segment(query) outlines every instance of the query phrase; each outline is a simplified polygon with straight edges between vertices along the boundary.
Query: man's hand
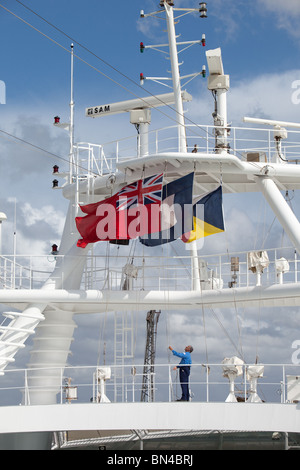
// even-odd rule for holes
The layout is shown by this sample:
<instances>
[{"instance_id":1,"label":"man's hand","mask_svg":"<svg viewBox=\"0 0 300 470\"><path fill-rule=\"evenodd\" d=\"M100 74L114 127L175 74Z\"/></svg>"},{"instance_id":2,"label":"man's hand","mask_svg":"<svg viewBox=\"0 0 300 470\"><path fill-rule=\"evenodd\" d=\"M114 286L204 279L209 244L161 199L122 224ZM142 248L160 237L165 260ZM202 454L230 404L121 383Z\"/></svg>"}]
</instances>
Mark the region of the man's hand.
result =
<instances>
[{"instance_id":1,"label":"man's hand","mask_svg":"<svg viewBox=\"0 0 300 470\"><path fill-rule=\"evenodd\" d=\"M170 346L169 345L169 349L172 351L174 349Z\"/></svg>"}]
</instances>

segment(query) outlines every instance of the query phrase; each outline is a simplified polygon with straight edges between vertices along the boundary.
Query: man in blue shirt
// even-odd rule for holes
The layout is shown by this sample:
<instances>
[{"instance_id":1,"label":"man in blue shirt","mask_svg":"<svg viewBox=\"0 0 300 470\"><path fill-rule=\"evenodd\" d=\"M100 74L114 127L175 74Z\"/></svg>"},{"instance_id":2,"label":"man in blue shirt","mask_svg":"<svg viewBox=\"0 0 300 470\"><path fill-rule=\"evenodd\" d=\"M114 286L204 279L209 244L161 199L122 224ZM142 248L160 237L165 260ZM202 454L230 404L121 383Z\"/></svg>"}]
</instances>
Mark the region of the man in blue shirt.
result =
<instances>
[{"instance_id":1,"label":"man in blue shirt","mask_svg":"<svg viewBox=\"0 0 300 470\"><path fill-rule=\"evenodd\" d=\"M181 360L178 366L174 367L174 371L179 367L180 375L180 380L182 392L182 398L176 401L189 401L189 381L190 369L192 362L191 358L191 354L193 350L193 346L186 346L184 353L179 353L174 350L170 345L169 348L172 351L173 355L177 356L181 358Z\"/></svg>"}]
</instances>

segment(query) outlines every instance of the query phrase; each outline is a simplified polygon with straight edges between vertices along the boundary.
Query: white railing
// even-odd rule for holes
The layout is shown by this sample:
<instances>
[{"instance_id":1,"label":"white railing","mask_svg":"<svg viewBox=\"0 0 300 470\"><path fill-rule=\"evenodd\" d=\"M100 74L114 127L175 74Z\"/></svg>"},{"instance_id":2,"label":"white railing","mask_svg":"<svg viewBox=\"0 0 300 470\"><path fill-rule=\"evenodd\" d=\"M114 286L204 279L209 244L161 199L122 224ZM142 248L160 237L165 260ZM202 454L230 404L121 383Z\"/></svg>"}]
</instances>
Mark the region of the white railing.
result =
<instances>
[{"instance_id":1,"label":"white railing","mask_svg":"<svg viewBox=\"0 0 300 470\"><path fill-rule=\"evenodd\" d=\"M57 257L51 255L43 256L11 255L0 256L0 288L7 289L40 289L42 286L54 269Z\"/></svg>"},{"instance_id":2,"label":"white railing","mask_svg":"<svg viewBox=\"0 0 300 470\"><path fill-rule=\"evenodd\" d=\"M78 143L74 145L74 155L75 167L77 170L79 176L88 174L101 175L108 173L110 173L115 170L116 155L112 156L106 156L103 146L95 144L88 143L82 142L84 143Z\"/></svg>"},{"instance_id":3,"label":"white railing","mask_svg":"<svg viewBox=\"0 0 300 470\"><path fill-rule=\"evenodd\" d=\"M105 391L105 402L115 402L115 397L124 397L124 403L140 402L143 383L143 365L129 366L123 366L122 378L123 382L115 382L115 377L120 375L120 366L110 366L111 375L109 380L105 380L104 387L100 385L97 372L103 367L97 366L68 367L64 369L58 369L61 379L60 387L55 386L54 390L57 391L57 403L87 403L92 401L101 403L101 392ZM257 390L258 399L263 403L280 403L285 404L298 402L300 398L300 386L297 382L297 378L300 384L300 365L288 364L264 364L264 372L262 377L258 379ZM192 364L189 384L191 401L198 402L226 402L230 393L230 386L228 378L223 375L223 364ZM7 370L6 375L0 378L0 406L12 406L21 403L26 406L30 406L30 370L24 369ZM176 364L157 364L153 367L154 371L152 379L147 382L153 384L153 394L147 389L146 397L154 396L154 402L170 402L181 398L181 390L178 371L173 370ZM234 380L234 396L238 402L250 401L253 393L253 385L247 375L248 364L243 364L242 369L242 374ZM46 386L34 387L35 396L38 391L43 392L44 388L49 391L50 387L48 381ZM122 393L116 393L115 387L123 387ZM45 369L33 369L38 370L45 371ZM109 366L103 366L107 370Z\"/></svg>"},{"instance_id":4,"label":"white railing","mask_svg":"<svg viewBox=\"0 0 300 470\"><path fill-rule=\"evenodd\" d=\"M190 254L183 256L134 256L133 261L127 257L112 254L108 256L98 255L88 257L86 267L82 281L82 289L113 290L158 290L165 291L172 290L181 291L191 290L192 263ZM257 285L267 286L280 283L284 284L300 282L300 261L293 247L272 249L207 255L201 256L201 250L199 250L200 276L202 290L217 289L224 289L232 287L249 287ZM0 288L7 289L39 289L54 270L56 260L64 263L64 256L23 256L0 256ZM266 265L260 269L258 265L253 266L253 256L259 263L259 255L263 253L263 261Z\"/></svg>"},{"instance_id":5,"label":"white railing","mask_svg":"<svg viewBox=\"0 0 300 470\"><path fill-rule=\"evenodd\" d=\"M79 179L83 179L89 176L105 175L116 172L117 164L124 159L139 158L139 152L140 146L139 142L140 137L138 134L116 141L107 142L102 145L89 143L78 143L74 145L73 176L78 175ZM247 153L259 153L259 160L265 162L282 162L277 151L277 144L274 139L272 128L265 129L261 128L229 127L227 136L228 152L244 161L248 159ZM198 152L215 153L215 128L211 125L186 124L187 142L187 151L191 153L196 144ZM178 151L178 145L177 126L171 126L150 131L148 136L149 144L149 154L153 154ZM297 164L300 160L300 132L296 130L289 130L287 139L283 140L281 146L281 157Z\"/></svg>"},{"instance_id":6,"label":"white railing","mask_svg":"<svg viewBox=\"0 0 300 470\"><path fill-rule=\"evenodd\" d=\"M255 152L260 154L260 161L273 163L282 161L278 155L277 148L277 144L274 138L274 129L270 127L269 129L258 128L236 127L230 127L229 130L227 140L229 147L229 153L234 154L242 160L247 160L247 154ZM197 146L199 152L214 152L215 143L214 130L214 126L192 125L188 125L187 130L188 142L193 141ZM288 139L282 141L281 154L283 159L298 163L300 159L300 131L288 130ZM191 152L194 146L189 144L188 148Z\"/></svg>"},{"instance_id":7,"label":"white railing","mask_svg":"<svg viewBox=\"0 0 300 470\"><path fill-rule=\"evenodd\" d=\"M116 171L117 163L125 159L139 158L139 135L135 135L116 141L109 142L102 145L86 143L79 143L75 145L74 167L74 173L81 177L109 174ZM248 153L258 153L260 162L282 162L277 151L277 144L274 139L274 130L270 128L229 127L227 141L229 147L228 151L242 160L248 160ZM187 140L187 151L191 153L196 144L198 152L215 153L215 128L211 125L186 124ZM172 152L178 151L177 125L149 131L149 154ZM300 132L296 130L289 130L287 139L283 140L281 146L281 157L297 164L300 160Z\"/></svg>"},{"instance_id":8,"label":"white railing","mask_svg":"<svg viewBox=\"0 0 300 470\"><path fill-rule=\"evenodd\" d=\"M202 290L233 287L248 287L258 285L270 285L278 283L292 283L300 281L299 272L300 266L297 254L293 248L279 248L249 252L248 251L201 256L201 250L199 253L201 286ZM135 277L130 275L132 268L126 275L127 258L118 257L117 263L113 257L106 259L107 267L103 267L104 261L102 257L95 256L86 272L85 281L86 288L90 288L113 289L121 289L126 278L131 277L132 289L155 290L191 290L192 267L190 254L185 256L159 257L134 256ZM251 263L250 253L258 254L262 253L266 254L269 263L261 272L259 266L255 267ZM283 269L289 269L284 272L280 272L280 263L284 259L287 263Z\"/></svg>"}]
</instances>

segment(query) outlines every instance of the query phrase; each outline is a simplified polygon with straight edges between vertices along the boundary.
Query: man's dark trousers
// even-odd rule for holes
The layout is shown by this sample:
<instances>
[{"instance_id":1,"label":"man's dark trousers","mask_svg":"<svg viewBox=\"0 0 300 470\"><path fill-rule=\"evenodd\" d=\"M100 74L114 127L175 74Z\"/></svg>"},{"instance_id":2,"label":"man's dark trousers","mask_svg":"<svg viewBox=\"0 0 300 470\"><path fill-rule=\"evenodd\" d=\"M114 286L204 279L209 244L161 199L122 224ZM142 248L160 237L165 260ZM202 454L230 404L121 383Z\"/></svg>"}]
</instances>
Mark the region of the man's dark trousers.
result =
<instances>
[{"instance_id":1,"label":"man's dark trousers","mask_svg":"<svg viewBox=\"0 0 300 470\"><path fill-rule=\"evenodd\" d=\"M182 392L182 397L180 398L184 401L189 401L189 380L190 370L190 366L181 366L179 367L180 371L180 380Z\"/></svg>"}]
</instances>

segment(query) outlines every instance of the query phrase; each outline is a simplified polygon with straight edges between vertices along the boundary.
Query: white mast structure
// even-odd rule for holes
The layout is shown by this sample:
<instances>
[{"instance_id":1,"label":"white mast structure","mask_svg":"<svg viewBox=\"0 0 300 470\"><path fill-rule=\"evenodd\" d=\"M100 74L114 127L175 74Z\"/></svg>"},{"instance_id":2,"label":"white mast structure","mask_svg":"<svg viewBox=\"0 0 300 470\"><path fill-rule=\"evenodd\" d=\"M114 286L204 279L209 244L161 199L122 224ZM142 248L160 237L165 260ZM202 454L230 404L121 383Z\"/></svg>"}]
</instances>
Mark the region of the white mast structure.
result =
<instances>
[{"instance_id":1,"label":"white mast structure","mask_svg":"<svg viewBox=\"0 0 300 470\"><path fill-rule=\"evenodd\" d=\"M183 99L181 83L182 78L195 77L203 73L201 72L180 77L180 66L178 58L178 46L183 45L189 47L202 42L201 40L193 41L177 42L176 37L174 14L174 10L185 14L202 11L201 9L181 8L174 8L174 1L168 0L160 0L160 6L166 10L166 17L168 37L168 44L160 44L159 46L147 45L143 45L143 49L155 49L158 47L169 47L170 63L171 61L172 86L174 94L176 115L175 119L177 123L178 133L178 151L182 153L187 153L187 144L185 123L184 114ZM143 85L144 80L151 80L159 82L159 80L169 80L169 78L161 77L144 77L142 73L141 82ZM161 11L147 14L142 10L140 14L141 18L151 17L161 13ZM203 34L203 39L206 37Z\"/></svg>"},{"instance_id":2,"label":"white mast structure","mask_svg":"<svg viewBox=\"0 0 300 470\"><path fill-rule=\"evenodd\" d=\"M64 193L70 200L59 252L54 271L41 289L24 290L4 289L0 291L0 302L15 306L19 305L22 313L8 312L14 318L10 327L3 327L0 345L0 374L4 370L8 363L13 362L15 354L24 344L30 334L35 334L27 378L29 393L23 398L27 405L55 405L62 381L62 372L66 366L75 326L72 316L76 313L96 313L117 310L126 310L136 304L142 309L160 309L164 307L178 309L196 308L210 306L273 306L275 301L280 305L300 305L300 293L298 283L293 283L288 286L274 284L265 289L244 287L240 288L201 291L200 284L197 248L193 248L194 273L193 278L193 292L161 291L101 291L80 289L81 280L89 248L77 248L78 233L75 226L76 200L79 185L73 182L74 132L73 59L73 47L71 58L71 83L70 122L67 126L70 133L70 161L69 184ZM300 178L300 170L295 164L291 170L284 164L269 164L261 162L255 165L240 160L234 155L228 155L226 141L227 121L226 92L230 84L224 75L218 50L206 53L210 70L209 89L215 92L218 103L215 125L217 146L214 155L206 153L192 155L187 152L177 47L173 10L174 3L168 0L163 0L159 3L165 8L168 28L175 108L178 125L178 152L159 155L148 155L145 144L141 158L124 162L124 168L133 169L128 181L134 181L134 169L149 165L152 171L154 165L164 167L167 163L180 170L181 164L190 170L194 163L201 163L204 181L203 186L217 182L221 163L224 178L233 175L238 181L242 177L252 184L256 191L261 190L299 253L300 253L300 225L272 178L276 170L276 178L283 186L289 184L290 178ZM95 180L95 187L101 188L105 194L106 183L112 175L103 175ZM80 191L80 201L84 202L87 193L88 183L84 182L85 188ZM40 438L41 445L51 438L51 433L41 433ZM120 174L115 177L119 184L125 177L120 163ZM240 191L238 184L229 179L228 184ZM200 11L185 9L175 9L186 11ZM213 68L218 62L219 68ZM35 434L35 446L38 438Z\"/></svg>"},{"instance_id":3,"label":"white mast structure","mask_svg":"<svg viewBox=\"0 0 300 470\"><path fill-rule=\"evenodd\" d=\"M166 12L167 21L170 52L171 68L172 72L173 88L175 97L176 117L178 121L178 137L179 141L178 150L183 153L187 153L187 144L185 126L183 103L181 96L181 83L179 66L177 45L176 42L176 34L174 21L173 2L164 1L164 5ZM192 286L193 290L201 290L197 244L194 240L190 245L192 257Z\"/></svg>"},{"instance_id":4,"label":"white mast structure","mask_svg":"<svg viewBox=\"0 0 300 470\"><path fill-rule=\"evenodd\" d=\"M180 8L174 8L174 2L170 0L160 0L160 6L165 8L168 36L169 53L170 57L172 77L173 89L175 100L175 105L176 117L178 132L178 153L187 154L187 142L182 95L180 69L180 66L178 58L178 45L193 45L202 41L195 41L177 42L174 17L174 10L186 13L197 12L201 11L201 9ZM197 245L196 240L190 243L188 248L191 250L192 264L192 289L200 291L201 289ZM140 17L153 16L153 13L146 16L142 10ZM197 73L196 74L186 75L185 77L195 77L201 73ZM224 105L221 110L225 113ZM144 46L149 48L154 46Z\"/></svg>"},{"instance_id":5,"label":"white mast structure","mask_svg":"<svg viewBox=\"0 0 300 470\"><path fill-rule=\"evenodd\" d=\"M181 96L181 83L179 67L177 44L176 43L176 34L174 21L174 17L173 6L169 4L170 2L165 1L164 5L166 12L167 23L171 64L173 87L175 99L176 119L178 122L178 148L179 152L187 152L187 145L185 127L184 113L183 104Z\"/></svg>"}]
</instances>

